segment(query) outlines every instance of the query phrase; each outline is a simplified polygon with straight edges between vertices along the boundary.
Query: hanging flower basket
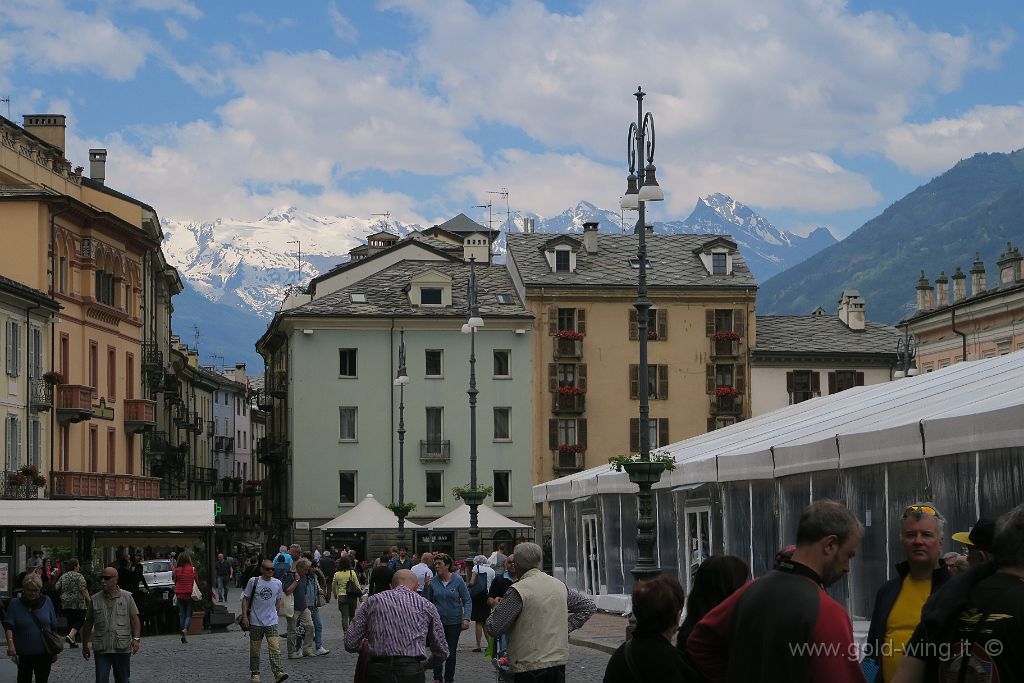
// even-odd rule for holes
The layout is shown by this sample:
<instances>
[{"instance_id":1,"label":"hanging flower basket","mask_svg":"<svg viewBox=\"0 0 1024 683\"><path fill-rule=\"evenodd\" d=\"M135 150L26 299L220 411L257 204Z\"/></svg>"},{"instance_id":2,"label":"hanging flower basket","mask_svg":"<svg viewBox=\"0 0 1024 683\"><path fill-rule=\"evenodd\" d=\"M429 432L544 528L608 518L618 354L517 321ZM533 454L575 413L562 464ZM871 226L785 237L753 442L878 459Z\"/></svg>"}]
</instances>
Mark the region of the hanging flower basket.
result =
<instances>
[{"instance_id":1,"label":"hanging flower basket","mask_svg":"<svg viewBox=\"0 0 1024 683\"><path fill-rule=\"evenodd\" d=\"M649 460L645 461L641 460L639 453L634 453L628 456L624 455L615 456L609 459L609 463L614 471L619 471L635 469L641 466L639 464L647 464L655 466L654 468L658 470L659 478L661 470L666 470L670 471L675 469L676 465L674 458L666 453L661 451L656 451L649 454Z\"/></svg>"},{"instance_id":2,"label":"hanging flower basket","mask_svg":"<svg viewBox=\"0 0 1024 683\"><path fill-rule=\"evenodd\" d=\"M400 519L404 519L408 517L410 513L416 509L416 505L412 503L399 504L393 503L385 506L390 510Z\"/></svg>"},{"instance_id":3,"label":"hanging flower basket","mask_svg":"<svg viewBox=\"0 0 1024 683\"><path fill-rule=\"evenodd\" d=\"M565 339L569 340L578 341L583 339L583 335L577 331L571 330L560 330L556 332L555 337L561 339Z\"/></svg>"},{"instance_id":4,"label":"hanging flower basket","mask_svg":"<svg viewBox=\"0 0 1024 683\"><path fill-rule=\"evenodd\" d=\"M713 336L713 340L717 342L736 341L740 340L740 335L738 333L731 331L722 331L716 332Z\"/></svg>"},{"instance_id":5,"label":"hanging flower basket","mask_svg":"<svg viewBox=\"0 0 1024 683\"><path fill-rule=\"evenodd\" d=\"M739 392L733 387L729 387L723 386L716 389L715 395L719 397L735 397L739 395Z\"/></svg>"},{"instance_id":6,"label":"hanging flower basket","mask_svg":"<svg viewBox=\"0 0 1024 683\"><path fill-rule=\"evenodd\" d=\"M559 386L556 391L559 395L566 396L578 396L583 395L587 392L585 388L574 386Z\"/></svg>"},{"instance_id":7,"label":"hanging flower basket","mask_svg":"<svg viewBox=\"0 0 1024 683\"><path fill-rule=\"evenodd\" d=\"M493 486L480 487L474 488L468 486L464 487L456 487L452 489L453 498L460 499L465 503L470 505L475 504L480 505L487 496L493 492Z\"/></svg>"}]
</instances>

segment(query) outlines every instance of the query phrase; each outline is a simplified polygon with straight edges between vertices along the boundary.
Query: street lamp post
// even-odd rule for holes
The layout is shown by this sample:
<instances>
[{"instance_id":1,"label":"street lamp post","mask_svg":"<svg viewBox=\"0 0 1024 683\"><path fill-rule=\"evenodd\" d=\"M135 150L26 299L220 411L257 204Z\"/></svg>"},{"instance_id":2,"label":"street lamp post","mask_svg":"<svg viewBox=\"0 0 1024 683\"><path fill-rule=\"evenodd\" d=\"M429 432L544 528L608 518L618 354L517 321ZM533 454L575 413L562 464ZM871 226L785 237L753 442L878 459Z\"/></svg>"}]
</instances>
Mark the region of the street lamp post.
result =
<instances>
[{"instance_id":1,"label":"street lamp post","mask_svg":"<svg viewBox=\"0 0 1024 683\"><path fill-rule=\"evenodd\" d=\"M406 431L404 423L404 387L409 383L409 379L406 366L406 350L403 328L400 332L399 365L393 384L400 388L399 420L397 432L399 443L399 469L398 492L398 505L392 508L398 519L399 539L404 541L404 528L405 518L410 510L406 507L404 499L404 444Z\"/></svg>"},{"instance_id":2,"label":"street lamp post","mask_svg":"<svg viewBox=\"0 0 1024 683\"><path fill-rule=\"evenodd\" d=\"M638 215L635 231L638 237L638 276L637 297L633 305L637 312L639 344L639 376L641 380L639 416L639 449L638 460L626 463L624 467L631 481L639 486L637 497L638 514L637 523L638 560L631 572L636 581L657 576L661 571L655 562L654 549L657 537L656 524L652 514L652 486L658 482L665 467L664 463L652 460L650 455L648 333L650 310L653 304L647 297L646 201L664 201L664 194L657 181L654 167L655 137L653 114L643 112L644 91L639 87L634 95L637 100L637 120L629 126L627 141L629 172L627 179L627 190L621 201L622 209L637 209Z\"/></svg>"},{"instance_id":3,"label":"street lamp post","mask_svg":"<svg viewBox=\"0 0 1024 683\"><path fill-rule=\"evenodd\" d=\"M477 438L476 411L478 390L476 386L475 363L475 336L477 328L484 327L484 320L480 317L477 301L475 266L475 257L469 258L470 272L467 285L468 320L462 327L462 332L470 335L470 374L468 391L470 415L470 482L469 491L463 492L462 499L468 506L470 514L469 541L470 550L474 556L479 554L480 544L478 521L478 508L485 496L477 484Z\"/></svg>"},{"instance_id":4,"label":"street lamp post","mask_svg":"<svg viewBox=\"0 0 1024 683\"><path fill-rule=\"evenodd\" d=\"M918 345L917 339L909 333L909 327L904 326L904 337L897 340L897 369L893 374L893 379L899 379L916 376L918 372L915 361Z\"/></svg>"}]
</instances>

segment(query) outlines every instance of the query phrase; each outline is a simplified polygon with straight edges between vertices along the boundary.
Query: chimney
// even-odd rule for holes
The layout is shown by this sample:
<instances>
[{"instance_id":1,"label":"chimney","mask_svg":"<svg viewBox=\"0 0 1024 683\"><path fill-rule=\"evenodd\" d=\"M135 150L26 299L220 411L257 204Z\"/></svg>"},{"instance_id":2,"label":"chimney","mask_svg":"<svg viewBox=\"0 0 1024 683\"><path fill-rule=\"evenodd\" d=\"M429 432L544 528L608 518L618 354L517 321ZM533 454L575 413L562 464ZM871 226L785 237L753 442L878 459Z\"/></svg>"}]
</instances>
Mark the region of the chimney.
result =
<instances>
[{"instance_id":1,"label":"chimney","mask_svg":"<svg viewBox=\"0 0 1024 683\"><path fill-rule=\"evenodd\" d=\"M524 217L523 220L523 232L527 234L531 234L535 232L535 222L534 218Z\"/></svg>"},{"instance_id":2,"label":"chimney","mask_svg":"<svg viewBox=\"0 0 1024 683\"><path fill-rule=\"evenodd\" d=\"M105 166L107 154L107 149L89 149L90 173L90 178L102 185L105 183Z\"/></svg>"},{"instance_id":3,"label":"chimney","mask_svg":"<svg viewBox=\"0 0 1024 683\"><path fill-rule=\"evenodd\" d=\"M1007 251L1000 255L997 265L999 269L999 284L1008 284L1021 280L1021 263L1022 257L1019 248L1014 248L1010 242L1007 242Z\"/></svg>"},{"instance_id":4,"label":"chimney","mask_svg":"<svg viewBox=\"0 0 1024 683\"><path fill-rule=\"evenodd\" d=\"M943 271L941 271L940 276L936 279L935 283L937 299L937 307L941 308L949 304L949 280Z\"/></svg>"},{"instance_id":5,"label":"chimney","mask_svg":"<svg viewBox=\"0 0 1024 683\"><path fill-rule=\"evenodd\" d=\"M857 290L845 290L839 302L838 309L839 318L850 330L863 331L865 327L865 302Z\"/></svg>"},{"instance_id":6,"label":"chimney","mask_svg":"<svg viewBox=\"0 0 1024 683\"><path fill-rule=\"evenodd\" d=\"M970 272L972 276L972 296L976 295L984 291L986 286L985 275L985 268L984 264L980 258L980 252L976 252L976 258L972 265Z\"/></svg>"},{"instance_id":7,"label":"chimney","mask_svg":"<svg viewBox=\"0 0 1024 683\"><path fill-rule=\"evenodd\" d=\"M59 149L63 155L65 148L66 116L58 114L23 115L23 126L26 131Z\"/></svg>"},{"instance_id":8,"label":"chimney","mask_svg":"<svg viewBox=\"0 0 1024 683\"><path fill-rule=\"evenodd\" d=\"M952 277L953 283L953 303L963 300L966 296L966 276L958 266Z\"/></svg>"},{"instance_id":9,"label":"chimney","mask_svg":"<svg viewBox=\"0 0 1024 683\"><path fill-rule=\"evenodd\" d=\"M583 223L583 227L584 247L587 254L596 254L598 251L598 227L599 223L596 221L588 221Z\"/></svg>"},{"instance_id":10,"label":"chimney","mask_svg":"<svg viewBox=\"0 0 1024 683\"><path fill-rule=\"evenodd\" d=\"M933 310L934 306L934 290L925 276L924 271L921 271L921 275L917 285L917 308L918 312L927 312Z\"/></svg>"}]
</instances>

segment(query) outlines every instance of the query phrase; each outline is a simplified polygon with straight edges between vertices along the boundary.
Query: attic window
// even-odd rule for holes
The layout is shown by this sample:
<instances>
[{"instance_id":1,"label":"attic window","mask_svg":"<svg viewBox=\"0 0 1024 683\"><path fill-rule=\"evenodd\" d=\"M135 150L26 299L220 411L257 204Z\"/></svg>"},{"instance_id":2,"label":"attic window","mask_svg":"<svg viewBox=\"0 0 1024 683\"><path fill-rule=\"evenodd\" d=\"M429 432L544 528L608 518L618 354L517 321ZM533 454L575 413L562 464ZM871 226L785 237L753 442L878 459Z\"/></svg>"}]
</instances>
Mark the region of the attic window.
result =
<instances>
[{"instance_id":1,"label":"attic window","mask_svg":"<svg viewBox=\"0 0 1024 683\"><path fill-rule=\"evenodd\" d=\"M571 270L570 261L570 251L565 249L555 250L555 272L568 272Z\"/></svg>"},{"instance_id":2,"label":"attic window","mask_svg":"<svg viewBox=\"0 0 1024 683\"><path fill-rule=\"evenodd\" d=\"M507 305L514 304L515 302L513 295L508 293L500 293L495 295L496 300L498 304L503 304Z\"/></svg>"},{"instance_id":3,"label":"attic window","mask_svg":"<svg viewBox=\"0 0 1024 683\"><path fill-rule=\"evenodd\" d=\"M639 269L639 259L634 257L629 259L630 268ZM649 269L652 267L649 259L645 259L645 268Z\"/></svg>"},{"instance_id":4,"label":"attic window","mask_svg":"<svg viewBox=\"0 0 1024 683\"><path fill-rule=\"evenodd\" d=\"M724 275L728 274L727 258L727 254L723 252L712 253L712 275Z\"/></svg>"},{"instance_id":5,"label":"attic window","mask_svg":"<svg viewBox=\"0 0 1024 683\"><path fill-rule=\"evenodd\" d=\"M420 305L442 305L442 289L440 288L422 287L420 293Z\"/></svg>"},{"instance_id":6,"label":"attic window","mask_svg":"<svg viewBox=\"0 0 1024 683\"><path fill-rule=\"evenodd\" d=\"M351 303L366 303L367 301L365 293L351 293L350 296Z\"/></svg>"}]
</instances>

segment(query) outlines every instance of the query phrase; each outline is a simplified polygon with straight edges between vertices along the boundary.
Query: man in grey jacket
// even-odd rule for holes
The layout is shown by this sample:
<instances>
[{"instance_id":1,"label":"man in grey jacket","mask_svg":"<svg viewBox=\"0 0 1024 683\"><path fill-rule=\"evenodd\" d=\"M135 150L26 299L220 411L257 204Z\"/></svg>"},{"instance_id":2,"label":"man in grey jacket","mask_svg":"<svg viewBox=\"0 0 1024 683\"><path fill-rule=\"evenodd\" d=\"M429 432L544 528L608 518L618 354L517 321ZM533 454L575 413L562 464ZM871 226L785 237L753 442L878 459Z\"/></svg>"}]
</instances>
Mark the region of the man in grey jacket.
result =
<instances>
[{"instance_id":1,"label":"man in grey jacket","mask_svg":"<svg viewBox=\"0 0 1024 683\"><path fill-rule=\"evenodd\" d=\"M81 632L83 658L90 659L91 645L95 640L96 681L107 681L112 667L116 683L129 683L131 656L138 652L141 644L141 624L137 607L132 595L118 587L118 571L112 567L106 567L101 571L102 590L91 596L84 625Z\"/></svg>"}]
</instances>

